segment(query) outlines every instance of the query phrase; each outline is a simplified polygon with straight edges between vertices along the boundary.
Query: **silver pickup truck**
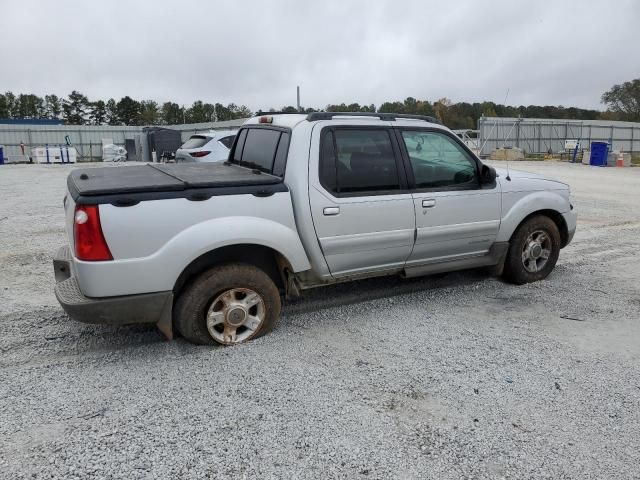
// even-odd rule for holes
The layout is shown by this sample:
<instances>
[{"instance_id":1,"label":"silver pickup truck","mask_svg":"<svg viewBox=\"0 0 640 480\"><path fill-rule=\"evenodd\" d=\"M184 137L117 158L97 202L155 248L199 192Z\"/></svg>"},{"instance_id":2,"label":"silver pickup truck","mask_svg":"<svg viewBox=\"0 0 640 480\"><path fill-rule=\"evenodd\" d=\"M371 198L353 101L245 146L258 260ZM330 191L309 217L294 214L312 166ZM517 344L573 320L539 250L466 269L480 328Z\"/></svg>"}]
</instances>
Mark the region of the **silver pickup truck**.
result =
<instances>
[{"instance_id":1,"label":"silver pickup truck","mask_svg":"<svg viewBox=\"0 0 640 480\"><path fill-rule=\"evenodd\" d=\"M481 162L451 131L430 117L389 114L344 114L320 112L308 114L266 114L251 119L240 129L225 164L145 165L100 168L80 168L70 173L64 204L69 246L62 247L55 256L56 296L67 313L77 320L95 323L154 323L170 339L175 330L189 341L201 344L238 344L262 335L272 328L280 313L282 297L298 295L305 289L345 281L383 275L417 276L492 265L506 280L518 284L544 279L554 269L560 250L570 242L575 232L577 215L566 184L529 173L497 171Z\"/></svg>"}]
</instances>

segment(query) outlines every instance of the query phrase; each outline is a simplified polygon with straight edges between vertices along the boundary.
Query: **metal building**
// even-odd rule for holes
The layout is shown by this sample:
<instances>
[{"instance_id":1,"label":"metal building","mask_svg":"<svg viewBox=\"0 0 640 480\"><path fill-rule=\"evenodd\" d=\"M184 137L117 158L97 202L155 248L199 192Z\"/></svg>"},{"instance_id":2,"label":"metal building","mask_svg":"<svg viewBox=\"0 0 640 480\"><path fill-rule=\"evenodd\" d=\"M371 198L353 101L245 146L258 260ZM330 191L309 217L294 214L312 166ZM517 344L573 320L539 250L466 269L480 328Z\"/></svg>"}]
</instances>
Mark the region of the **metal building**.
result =
<instances>
[{"instance_id":1,"label":"metal building","mask_svg":"<svg viewBox=\"0 0 640 480\"><path fill-rule=\"evenodd\" d=\"M0 145L4 145L4 155L9 161L22 159L31 155L31 149L47 145L54 146L70 144L77 149L79 161L100 161L102 157L102 139L110 139L112 143L123 147L127 144L126 140L133 141L139 146L147 142L142 126L102 126L11 124L0 124ZM168 128L180 131L183 141L196 132L213 130L238 128L246 119L228 121L166 126Z\"/></svg>"},{"instance_id":2,"label":"metal building","mask_svg":"<svg viewBox=\"0 0 640 480\"><path fill-rule=\"evenodd\" d=\"M580 141L582 148L588 148L592 141L599 141L609 143L611 150L620 150L631 153L640 152L640 123L596 120L579 120L481 117L478 122L480 155L489 155L494 149L505 146L522 148L527 154L534 154L547 153L550 149L554 154L563 151L565 146L565 140L576 140Z\"/></svg>"}]
</instances>

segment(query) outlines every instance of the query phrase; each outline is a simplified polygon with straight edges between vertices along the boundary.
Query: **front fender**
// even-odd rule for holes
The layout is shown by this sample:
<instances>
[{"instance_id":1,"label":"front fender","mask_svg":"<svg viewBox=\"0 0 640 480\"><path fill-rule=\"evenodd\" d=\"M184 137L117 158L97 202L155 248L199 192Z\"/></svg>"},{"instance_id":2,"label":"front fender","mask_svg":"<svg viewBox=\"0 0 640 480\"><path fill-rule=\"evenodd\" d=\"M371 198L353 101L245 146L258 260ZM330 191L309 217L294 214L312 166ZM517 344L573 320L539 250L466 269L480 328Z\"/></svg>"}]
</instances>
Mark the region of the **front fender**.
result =
<instances>
[{"instance_id":1,"label":"front fender","mask_svg":"<svg viewBox=\"0 0 640 480\"><path fill-rule=\"evenodd\" d=\"M546 191L523 192L503 192L503 214L497 240L499 242L509 241L519 224L528 216L537 211L546 210L551 210L562 214L570 211L570 206L567 192L565 197L563 190L544 190Z\"/></svg>"},{"instance_id":2,"label":"front fender","mask_svg":"<svg viewBox=\"0 0 640 480\"><path fill-rule=\"evenodd\" d=\"M247 216L236 217L232 216L213 219L201 222L181 231L167 242L158 250L147 257L115 260L107 262L84 262L75 260L74 265L83 293L89 297L101 297L163 291L170 291L184 268L201 255L215 249L235 244L254 244L269 247L281 253L287 260L295 272L311 268L308 259L296 230L282 224L262 218Z\"/></svg>"}]
</instances>

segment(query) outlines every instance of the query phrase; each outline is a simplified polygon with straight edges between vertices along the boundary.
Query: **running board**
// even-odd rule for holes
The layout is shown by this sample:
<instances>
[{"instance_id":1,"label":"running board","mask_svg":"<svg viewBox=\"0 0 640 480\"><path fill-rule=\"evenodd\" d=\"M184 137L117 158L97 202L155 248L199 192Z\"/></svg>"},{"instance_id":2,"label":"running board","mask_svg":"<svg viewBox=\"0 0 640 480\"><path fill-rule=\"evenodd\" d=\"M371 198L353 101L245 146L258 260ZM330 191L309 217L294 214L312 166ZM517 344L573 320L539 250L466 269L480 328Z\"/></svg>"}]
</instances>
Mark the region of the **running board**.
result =
<instances>
[{"instance_id":1,"label":"running board","mask_svg":"<svg viewBox=\"0 0 640 480\"><path fill-rule=\"evenodd\" d=\"M508 250L509 242L495 242L486 255L454 260L440 262L412 267L404 267L403 276L408 278L447 272L499 265L502 266Z\"/></svg>"}]
</instances>

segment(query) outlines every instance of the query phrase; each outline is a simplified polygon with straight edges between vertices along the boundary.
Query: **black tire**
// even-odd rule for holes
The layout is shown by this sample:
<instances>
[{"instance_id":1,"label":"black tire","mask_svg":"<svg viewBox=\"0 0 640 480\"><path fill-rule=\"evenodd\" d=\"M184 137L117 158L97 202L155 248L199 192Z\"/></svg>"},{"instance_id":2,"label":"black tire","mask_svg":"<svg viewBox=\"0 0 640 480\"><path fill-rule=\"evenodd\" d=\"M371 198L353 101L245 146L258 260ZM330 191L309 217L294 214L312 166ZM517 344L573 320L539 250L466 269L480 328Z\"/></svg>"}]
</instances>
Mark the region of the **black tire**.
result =
<instances>
[{"instance_id":1,"label":"black tire","mask_svg":"<svg viewBox=\"0 0 640 480\"><path fill-rule=\"evenodd\" d=\"M224 344L237 344L214 339L207 327L207 313L213 302L223 292L233 289L249 289L258 294L264 304L264 319L257 329L247 338L238 343L242 343L259 337L271 331L280 315L281 303L279 290L271 278L262 270L251 265L238 263L216 266L201 274L182 291L175 305L174 312L174 324L178 332L187 340L195 344L205 345Z\"/></svg>"},{"instance_id":2,"label":"black tire","mask_svg":"<svg viewBox=\"0 0 640 480\"><path fill-rule=\"evenodd\" d=\"M519 284L523 284L538 281L547 277L555 266L560 252L561 238L558 228L554 221L548 217L543 215L537 215L530 218L521 224L511 238L509 247L505 261L503 273L503 278L510 283ZM523 253L528 242L529 236L541 231L545 233L548 237L550 241L550 253L545 264L538 270L534 272L528 270L523 261Z\"/></svg>"}]
</instances>

